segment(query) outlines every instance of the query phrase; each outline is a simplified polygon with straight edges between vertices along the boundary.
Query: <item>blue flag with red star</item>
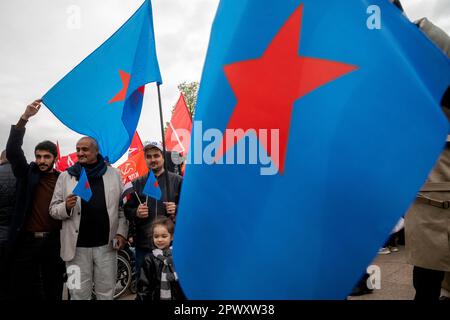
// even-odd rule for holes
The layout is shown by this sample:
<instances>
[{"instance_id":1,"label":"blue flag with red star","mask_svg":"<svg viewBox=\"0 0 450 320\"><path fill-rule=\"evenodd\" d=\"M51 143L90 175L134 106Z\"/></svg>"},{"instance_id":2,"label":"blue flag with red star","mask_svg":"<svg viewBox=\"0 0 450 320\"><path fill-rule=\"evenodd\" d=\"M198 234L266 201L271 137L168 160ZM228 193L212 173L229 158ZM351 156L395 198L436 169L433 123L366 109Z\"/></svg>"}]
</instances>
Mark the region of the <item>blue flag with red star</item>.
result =
<instances>
[{"instance_id":1,"label":"blue flag with red star","mask_svg":"<svg viewBox=\"0 0 450 320\"><path fill-rule=\"evenodd\" d=\"M145 84L152 82L162 83L156 54L151 4L150 0L146 0L134 14L114 34L70 72L43 96L43 102L57 118L67 126L78 133L90 136L96 139L99 145L101 154L111 163L115 162L127 151L137 126L141 111Z\"/></svg>"},{"instance_id":2,"label":"blue flag with red star","mask_svg":"<svg viewBox=\"0 0 450 320\"><path fill-rule=\"evenodd\" d=\"M314 0L229 0L220 2L214 23L200 87L190 151L183 186L174 241L174 259L181 286L190 299L345 299L362 275L400 217L405 213L443 148L449 124L440 109L441 98L450 84L450 61L414 24L387 0L370 1L381 10L381 28L370 28L367 21L370 17L368 1Z\"/></svg>"},{"instance_id":3,"label":"blue flag with red star","mask_svg":"<svg viewBox=\"0 0 450 320\"><path fill-rule=\"evenodd\" d=\"M158 182L152 170L149 170L148 177L145 185L143 190L143 194L147 196L151 197L157 200L161 200L161 190L159 186Z\"/></svg>"},{"instance_id":4,"label":"blue flag with red star","mask_svg":"<svg viewBox=\"0 0 450 320\"><path fill-rule=\"evenodd\" d=\"M78 196L85 201L88 202L92 196L92 192L87 176L85 169L82 167L79 180L72 193Z\"/></svg>"}]
</instances>

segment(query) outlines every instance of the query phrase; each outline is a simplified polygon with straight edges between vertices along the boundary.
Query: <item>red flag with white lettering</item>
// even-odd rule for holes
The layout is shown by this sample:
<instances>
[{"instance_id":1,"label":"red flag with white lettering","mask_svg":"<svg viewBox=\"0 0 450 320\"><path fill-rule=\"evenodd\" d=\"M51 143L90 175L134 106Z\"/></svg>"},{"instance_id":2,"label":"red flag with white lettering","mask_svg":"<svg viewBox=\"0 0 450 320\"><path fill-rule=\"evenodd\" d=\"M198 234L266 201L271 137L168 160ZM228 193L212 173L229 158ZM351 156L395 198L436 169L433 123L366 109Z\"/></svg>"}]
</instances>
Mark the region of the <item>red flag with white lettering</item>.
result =
<instances>
[{"instance_id":1,"label":"red flag with white lettering","mask_svg":"<svg viewBox=\"0 0 450 320\"><path fill-rule=\"evenodd\" d=\"M121 173L122 181L124 185L146 174L148 171L145 160L143 151L140 150L126 161L118 167Z\"/></svg>"},{"instance_id":2,"label":"red flag with white lettering","mask_svg":"<svg viewBox=\"0 0 450 320\"><path fill-rule=\"evenodd\" d=\"M177 103L173 112L171 120L165 134L165 139L166 149L170 151L176 151L182 154L182 155L186 155L189 149L190 141L190 137L192 126L192 120L182 93Z\"/></svg>"},{"instance_id":3,"label":"red flag with white lettering","mask_svg":"<svg viewBox=\"0 0 450 320\"><path fill-rule=\"evenodd\" d=\"M143 145L139 135L137 131L136 131L134 135L131 143L128 150L128 158L129 158L137 153L142 150L143 150Z\"/></svg>"},{"instance_id":4,"label":"red flag with white lettering","mask_svg":"<svg viewBox=\"0 0 450 320\"><path fill-rule=\"evenodd\" d=\"M55 163L55 167L58 171L62 172L76 163L78 160L76 152L74 153L69 154L65 156L61 156L60 151L59 144L57 141L57 159Z\"/></svg>"}]
</instances>

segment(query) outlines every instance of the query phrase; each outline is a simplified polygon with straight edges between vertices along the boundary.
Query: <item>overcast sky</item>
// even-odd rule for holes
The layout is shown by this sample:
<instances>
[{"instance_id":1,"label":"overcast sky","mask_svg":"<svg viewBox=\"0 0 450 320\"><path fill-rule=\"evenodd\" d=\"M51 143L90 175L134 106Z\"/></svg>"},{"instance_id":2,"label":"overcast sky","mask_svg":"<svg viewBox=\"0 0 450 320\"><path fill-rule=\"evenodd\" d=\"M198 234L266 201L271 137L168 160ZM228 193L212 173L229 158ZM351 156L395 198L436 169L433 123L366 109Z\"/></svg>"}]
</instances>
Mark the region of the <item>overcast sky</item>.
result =
<instances>
[{"instance_id":1,"label":"overcast sky","mask_svg":"<svg viewBox=\"0 0 450 320\"><path fill-rule=\"evenodd\" d=\"M0 0L0 150L5 148L11 124L16 123L28 103L40 97L68 72L104 41L133 14L144 0ZM157 52L163 81L162 93L165 121L169 121L171 108L175 104L179 94L176 86L183 81L200 81L203 64L205 57L212 23L219 0L152 0ZM25 138L24 149L29 161L33 160L34 146L40 141L46 139L60 142L62 155L73 151L77 140L80 136L61 124L46 108L42 108L37 116L30 120ZM413 20L426 16L450 34L450 0L401 0L408 16ZM138 129L142 140L160 140L159 118L155 85L148 85Z\"/></svg>"}]
</instances>

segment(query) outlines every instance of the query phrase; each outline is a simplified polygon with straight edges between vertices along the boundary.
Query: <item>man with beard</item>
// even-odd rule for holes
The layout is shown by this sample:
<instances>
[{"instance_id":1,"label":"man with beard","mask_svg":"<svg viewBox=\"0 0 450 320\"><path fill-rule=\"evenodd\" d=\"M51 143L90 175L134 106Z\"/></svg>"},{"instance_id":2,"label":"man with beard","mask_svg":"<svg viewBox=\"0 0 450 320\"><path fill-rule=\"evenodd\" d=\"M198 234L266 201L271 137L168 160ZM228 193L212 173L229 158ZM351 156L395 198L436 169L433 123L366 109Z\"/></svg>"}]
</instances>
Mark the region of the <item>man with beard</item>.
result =
<instances>
[{"instance_id":1,"label":"man with beard","mask_svg":"<svg viewBox=\"0 0 450 320\"><path fill-rule=\"evenodd\" d=\"M116 283L117 265L117 251L125 246L128 229L128 224L122 209L119 205L123 188L120 174L116 169L106 165L104 158L100 154L97 142L92 137L83 137L77 142L76 147L78 162L60 175L58 179L50 206L50 213L54 218L62 220L61 245L61 258L65 261L70 277L78 269L80 277L80 286L71 286L72 282L68 281L71 299L76 300L91 300L93 284L97 300L112 300ZM92 194L88 202L74 195L73 191L79 180L84 168Z\"/></svg>"},{"instance_id":2,"label":"man with beard","mask_svg":"<svg viewBox=\"0 0 450 320\"><path fill-rule=\"evenodd\" d=\"M165 172L164 165L163 148L160 143L156 142L145 143L144 149L144 153L146 164L149 170L152 170L158 182L162 194L161 201L146 197L142 192L147 181L148 175L143 176L133 182L133 186L134 192L131 199L124 205L125 214L133 225L135 230L134 240L136 247L136 256L135 265L137 278L139 278L140 270L146 255L154 249L151 229L153 220L159 215L171 217L174 222L181 188L182 177L169 171ZM166 180L170 184L166 189ZM167 189L169 190L167 195Z\"/></svg>"},{"instance_id":3,"label":"man with beard","mask_svg":"<svg viewBox=\"0 0 450 320\"><path fill-rule=\"evenodd\" d=\"M29 119L39 111L42 100L38 99L28 106L16 125L12 125L9 138L7 143L6 152L14 174L17 180L16 199L14 213L12 219L8 245L8 264L10 268L10 276L5 279L10 280L9 294L11 299L62 300L64 265L59 256L60 244L59 240L61 223L49 216L49 205L59 173L53 169L55 160L57 156L57 149L55 143L48 141L43 141L35 147L35 161L28 164L22 149L23 139L25 132L25 126Z\"/></svg>"}]
</instances>

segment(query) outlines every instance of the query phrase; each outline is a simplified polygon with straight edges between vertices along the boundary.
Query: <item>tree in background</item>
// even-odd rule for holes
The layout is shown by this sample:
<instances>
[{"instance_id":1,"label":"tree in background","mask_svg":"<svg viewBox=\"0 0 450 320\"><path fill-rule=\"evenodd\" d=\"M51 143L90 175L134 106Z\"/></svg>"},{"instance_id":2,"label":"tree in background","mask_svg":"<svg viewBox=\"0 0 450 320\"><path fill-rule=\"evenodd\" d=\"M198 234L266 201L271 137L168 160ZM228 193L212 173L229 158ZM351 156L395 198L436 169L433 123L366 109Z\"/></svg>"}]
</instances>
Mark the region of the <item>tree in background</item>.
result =
<instances>
[{"instance_id":1,"label":"tree in background","mask_svg":"<svg viewBox=\"0 0 450 320\"><path fill-rule=\"evenodd\" d=\"M180 83L177 87L179 91L183 94L189 113L192 119L194 118L196 102L197 102L197 97L199 85L199 82L185 82L187 81ZM166 132L169 122L165 122L164 131L165 132ZM173 114L176 105L173 105L171 114Z\"/></svg>"},{"instance_id":2,"label":"tree in background","mask_svg":"<svg viewBox=\"0 0 450 320\"><path fill-rule=\"evenodd\" d=\"M196 106L198 90L199 86L199 82L182 82L182 83L178 85L178 87L179 91L183 94L185 101L188 107L189 112L191 116L191 118L193 118L195 113L195 106Z\"/></svg>"}]
</instances>

